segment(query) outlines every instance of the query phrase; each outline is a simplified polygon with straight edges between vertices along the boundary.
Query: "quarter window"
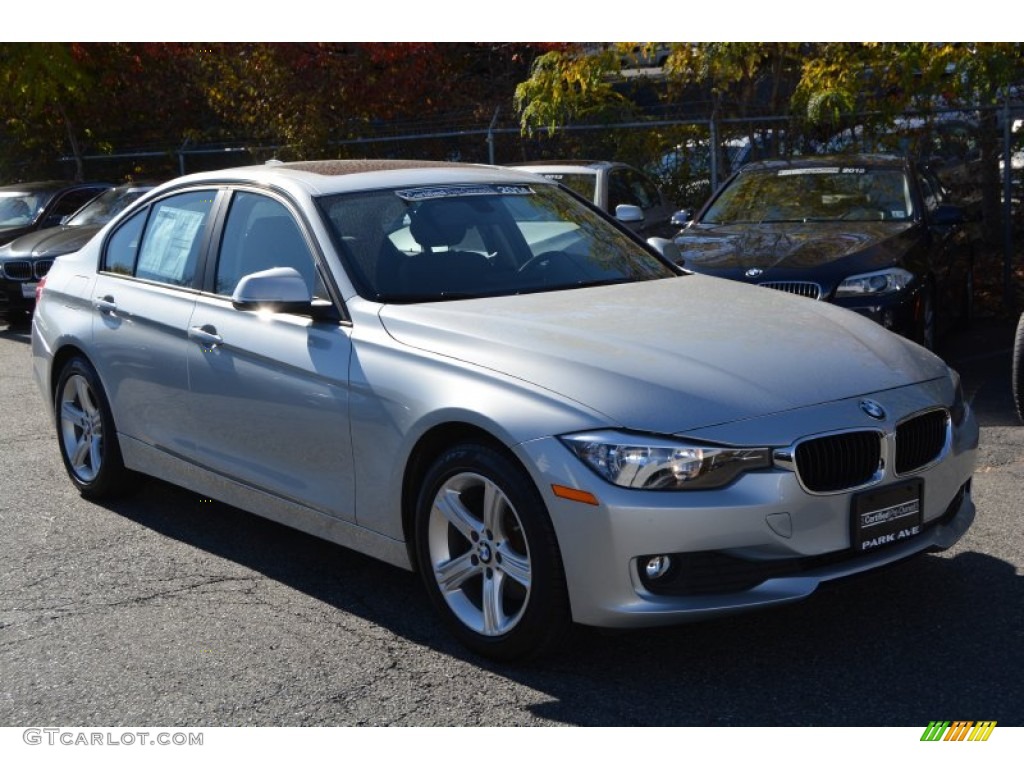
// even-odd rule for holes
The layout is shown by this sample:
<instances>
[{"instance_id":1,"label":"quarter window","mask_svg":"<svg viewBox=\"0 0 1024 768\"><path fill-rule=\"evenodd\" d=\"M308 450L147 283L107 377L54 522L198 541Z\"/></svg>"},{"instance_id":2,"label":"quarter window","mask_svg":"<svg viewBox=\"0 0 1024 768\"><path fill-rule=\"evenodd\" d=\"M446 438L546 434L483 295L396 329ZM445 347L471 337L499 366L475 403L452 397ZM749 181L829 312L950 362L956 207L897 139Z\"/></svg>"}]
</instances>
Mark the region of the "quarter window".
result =
<instances>
[{"instance_id":1,"label":"quarter window","mask_svg":"<svg viewBox=\"0 0 1024 768\"><path fill-rule=\"evenodd\" d=\"M105 257L105 270L113 273L130 276L134 274L135 263L138 252L138 248L146 218L147 211L142 211L129 219L118 228L108 240Z\"/></svg>"}]
</instances>

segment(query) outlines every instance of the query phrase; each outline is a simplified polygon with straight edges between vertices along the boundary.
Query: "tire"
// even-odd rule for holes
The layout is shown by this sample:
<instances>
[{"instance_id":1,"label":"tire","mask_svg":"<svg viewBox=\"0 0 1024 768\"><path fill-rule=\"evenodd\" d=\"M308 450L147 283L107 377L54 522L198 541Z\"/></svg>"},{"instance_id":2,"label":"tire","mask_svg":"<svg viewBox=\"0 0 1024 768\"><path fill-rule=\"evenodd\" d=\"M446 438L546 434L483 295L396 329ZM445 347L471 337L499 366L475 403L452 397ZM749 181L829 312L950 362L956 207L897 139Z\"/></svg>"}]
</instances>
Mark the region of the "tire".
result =
<instances>
[{"instance_id":1,"label":"tire","mask_svg":"<svg viewBox=\"0 0 1024 768\"><path fill-rule=\"evenodd\" d=\"M84 358L76 357L68 361L61 371L55 391L55 421L60 453L66 470L72 482L84 497L95 499L114 497L133 490L138 477L124 467L110 407L95 370Z\"/></svg>"},{"instance_id":2,"label":"tire","mask_svg":"<svg viewBox=\"0 0 1024 768\"><path fill-rule=\"evenodd\" d=\"M540 655L554 646L571 625L564 573L553 527L541 496L524 470L509 458L487 445L469 441L446 450L427 471L416 503L415 540L418 568L432 603L454 635L471 650L485 657L505 661Z\"/></svg>"},{"instance_id":3,"label":"tire","mask_svg":"<svg viewBox=\"0 0 1024 768\"><path fill-rule=\"evenodd\" d=\"M19 310L14 310L4 318L0 318L0 322L5 320L10 330L23 330L31 326L32 313Z\"/></svg>"},{"instance_id":4,"label":"tire","mask_svg":"<svg viewBox=\"0 0 1024 768\"><path fill-rule=\"evenodd\" d=\"M1018 322L1013 349L1012 374L1012 390L1018 419L1024 422L1024 314L1022 314Z\"/></svg>"}]
</instances>

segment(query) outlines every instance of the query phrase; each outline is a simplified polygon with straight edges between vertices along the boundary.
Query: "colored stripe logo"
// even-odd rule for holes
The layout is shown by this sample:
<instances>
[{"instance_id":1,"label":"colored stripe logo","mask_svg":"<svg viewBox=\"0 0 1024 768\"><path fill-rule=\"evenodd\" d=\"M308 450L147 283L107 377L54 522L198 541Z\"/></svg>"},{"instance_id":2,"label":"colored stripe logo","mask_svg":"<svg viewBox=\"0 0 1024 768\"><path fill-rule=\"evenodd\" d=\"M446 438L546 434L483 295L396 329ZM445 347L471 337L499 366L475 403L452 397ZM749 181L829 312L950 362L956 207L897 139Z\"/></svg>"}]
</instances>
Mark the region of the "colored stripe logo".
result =
<instances>
[{"instance_id":1,"label":"colored stripe logo","mask_svg":"<svg viewBox=\"0 0 1024 768\"><path fill-rule=\"evenodd\" d=\"M920 741L987 741L998 721L930 721L921 737Z\"/></svg>"}]
</instances>

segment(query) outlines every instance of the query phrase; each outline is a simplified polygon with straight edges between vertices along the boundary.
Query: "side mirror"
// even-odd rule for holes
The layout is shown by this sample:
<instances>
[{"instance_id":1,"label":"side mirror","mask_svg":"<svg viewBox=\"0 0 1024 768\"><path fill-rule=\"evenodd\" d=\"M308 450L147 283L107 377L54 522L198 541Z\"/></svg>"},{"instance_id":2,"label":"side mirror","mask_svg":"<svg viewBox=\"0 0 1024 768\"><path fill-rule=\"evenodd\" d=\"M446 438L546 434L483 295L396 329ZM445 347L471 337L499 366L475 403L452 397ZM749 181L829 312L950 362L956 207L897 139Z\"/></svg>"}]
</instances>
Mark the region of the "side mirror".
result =
<instances>
[{"instance_id":1,"label":"side mirror","mask_svg":"<svg viewBox=\"0 0 1024 768\"><path fill-rule=\"evenodd\" d=\"M963 208L957 205L947 204L941 204L931 216L931 224L938 226L951 226L964 224L966 220Z\"/></svg>"},{"instance_id":2,"label":"side mirror","mask_svg":"<svg viewBox=\"0 0 1024 768\"><path fill-rule=\"evenodd\" d=\"M645 217L642 209L638 206L626 204L618 204L615 210L615 218L622 223L638 223L643 221Z\"/></svg>"},{"instance_id":3,"label":"side mirror","mask_svg":"<svg viewBox=\"0 0 1024 768\"><path fill-rule=\"evenodd\" d=\"M678 227L681 229L686 227L692 220L693 215L691 210L687 209L682 209L675 212L671 217L670 222L672 226Z\"/></svg>"},{"instance_id":4,"label":"side mirror","mask_svg":"<svg viewBox=\"0 0 1024 768\"><path fill-rule=\"evenodd\" d=\"M238 283L232 296L232 303L236 309L247 311L266 309L282 312L298 312L307 313L311 310L313 298L305 281L298 271L290 267L277 267L244 276Z\"/></svg>"},{"instance_id":5,"label":"side mirror","mask_svg":"<svg viewBox=\"0 0 1024 768\"><path fill-rule=\"evenodd\" d=\"M683 260L681 253L676 243L672 240L666 238L656 237L650 237L646 242L665 259L677 265L681 265Z\"/></svg>"}]
</instances>

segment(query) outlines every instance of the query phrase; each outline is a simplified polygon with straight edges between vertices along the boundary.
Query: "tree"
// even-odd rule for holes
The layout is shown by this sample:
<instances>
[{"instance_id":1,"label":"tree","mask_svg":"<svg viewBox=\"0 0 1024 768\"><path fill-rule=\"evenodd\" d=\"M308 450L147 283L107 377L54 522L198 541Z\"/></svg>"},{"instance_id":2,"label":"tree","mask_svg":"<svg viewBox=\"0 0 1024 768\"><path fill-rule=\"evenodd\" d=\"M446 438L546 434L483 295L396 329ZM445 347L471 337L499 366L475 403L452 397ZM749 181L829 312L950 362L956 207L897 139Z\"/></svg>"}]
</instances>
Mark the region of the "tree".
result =
<instances>
[{"instance_id":1,"label":"tree","mask_svg":"<svg viewBox=\"0 0 1024 768\"><path fill-rule=\"evenodd\" d=\"M11 147L25 146L36 151L53 151L65 141L76 160L76 177L81 180L83 172L76 125L73 120L74 108L82 103L90 83L90 78L75 56L71 45L62 43L11 43L0 47L0 102L7 117L4 126L5 134L12 140ZM18 175L19 159L10 155L4 158L4 176ZM42 126L50 130L39 130Z\"/></svg>"},{"instance_id":2,"label":"tree","mask_svg":"<svg viewBox=\"0 0 1024 768\"><path fill-rule=\"evenodd\" d=\"M514 102L524 132L531 135L542 128L553 134L562 126L578 122L603 121L630 115L633 110L624 96L613 88L611 79L621 71L621 61L616 49L607 48L589 52L575 48L566 50L552 50L536 58L530 70L530 77L516 86Z\"/></svg>"}]
</instances>

